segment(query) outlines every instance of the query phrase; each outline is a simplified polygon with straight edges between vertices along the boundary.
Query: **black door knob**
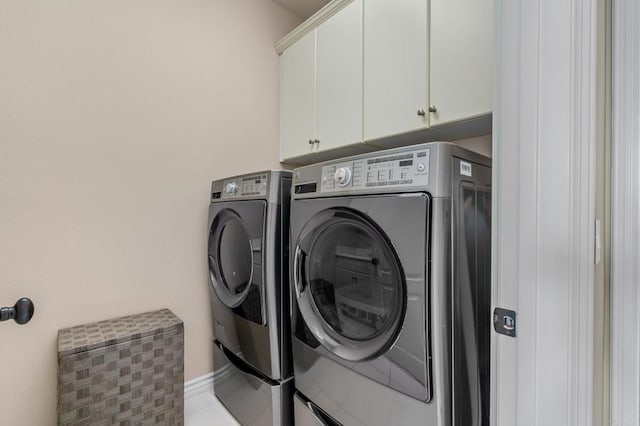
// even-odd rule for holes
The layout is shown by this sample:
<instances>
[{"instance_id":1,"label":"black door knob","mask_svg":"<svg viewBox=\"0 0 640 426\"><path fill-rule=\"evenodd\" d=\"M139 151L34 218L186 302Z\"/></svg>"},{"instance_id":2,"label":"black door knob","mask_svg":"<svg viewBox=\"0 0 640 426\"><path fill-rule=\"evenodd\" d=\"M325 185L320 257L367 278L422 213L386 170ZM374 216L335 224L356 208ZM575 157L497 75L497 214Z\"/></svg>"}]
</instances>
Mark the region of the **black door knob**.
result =
<instances>
[{"instance_id":1,"label":"black door knob","mask_svg":"<svg viewBox=\"0 0 640 426\"><path fill-rule=\"evenodd\" d=\"M22 298L17 301L13 307L4 307L0 308L0 321L6 321L12 319L17 323L22 325L28 323L33 316L34 312L34 305L32 301L28 298Z\"/></svg>"}]
</instances>

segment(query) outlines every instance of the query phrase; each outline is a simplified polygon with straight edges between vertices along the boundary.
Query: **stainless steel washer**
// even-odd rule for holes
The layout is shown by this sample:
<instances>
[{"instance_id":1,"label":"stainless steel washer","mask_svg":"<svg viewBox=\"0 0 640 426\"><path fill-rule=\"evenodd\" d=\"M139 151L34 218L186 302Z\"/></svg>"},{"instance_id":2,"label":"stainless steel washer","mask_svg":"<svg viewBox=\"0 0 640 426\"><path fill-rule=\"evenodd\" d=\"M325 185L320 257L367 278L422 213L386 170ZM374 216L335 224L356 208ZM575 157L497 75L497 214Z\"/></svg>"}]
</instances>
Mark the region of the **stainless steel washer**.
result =
<instances>
[{"instance_id":1,"label":"stainless steel washer","mask_svg":"<svg viewBox=\"0 0 640 426\"><path fill-rule=\"evenodd\" d=\"M491 184L490 160L449 143L438 142L366 154L294 169L291 215L292 283L292 341L296 392L294 402L297 424L388 425L489 425L490 244Z\"/></svg>"},{"instance_id":2,"label":"stainless steel washer","mask_svg":"<svg viewBox=\"0 0 640 426\"><path fill-rule=\"evenodd\" d=\"M291 173L284 171L265 171L218 180L212 183L209 222L208 258L210 277L210 297L215 338L214 347L214 368L219 375L214 384L215 395L243 425L285 425L291 423L292 411L291 399L293 384L290 345L288 271L288 243Z\"/></svg>"}]
</instances>

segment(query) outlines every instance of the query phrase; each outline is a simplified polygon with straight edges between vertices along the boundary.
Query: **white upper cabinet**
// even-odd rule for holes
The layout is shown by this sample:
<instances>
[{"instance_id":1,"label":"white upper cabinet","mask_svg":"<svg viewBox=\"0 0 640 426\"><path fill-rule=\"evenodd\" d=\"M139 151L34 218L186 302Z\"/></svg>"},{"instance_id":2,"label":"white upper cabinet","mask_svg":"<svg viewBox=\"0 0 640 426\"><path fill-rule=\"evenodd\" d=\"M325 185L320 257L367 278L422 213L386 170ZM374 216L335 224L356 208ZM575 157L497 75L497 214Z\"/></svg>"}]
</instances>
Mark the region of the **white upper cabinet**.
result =
<instances>
[{"instance_id":1,"label":"white upper cabinet","mask_svg":"<svg viewBox=\"0 0 640 426\"><path fill-rule=\"evenodd\" d=\"M490 133L490 114L492 110L493 18L494 0L334 0L280 42L277 47L281 54L281 159L298 161L307 154L329 153L321 157L315 155L309 158L315 160L346 155L356 149L365 150L404 144L478 136Z\"/></svg>"},{"instance_id":2,"label":"white upper cabinet","mask_svg":"<svg viewBox=\"0 0 640 426\"><path fill-rule=\"evenodd\" d=\"M285 50L281 56L281 159L290 159L301 155L320 152L347 145L362 143L362 0L353 0L344 4L339 12L317 26Z\"/></svg>"},{"instance_id":3,"label":"white upper cabinet","mask_svg":"<svg viewBox=\"0 0 640 426\"><path fill-rule=\"evenodd\" d=\"M362 119L363 115L362 100L362 0L355 0L330 19L321 24L317 30L317 128L318 150L330 149L362 141Z\"/></svg>"},{"instance_id":4,"label":"white upper cabinet","mask_svg":"<svg viewBox=\"0 0 640 426\"><path fill-rule=\"evenodd\" d=\"M419 129L460 122L492 113L493 0L365 0L364 11L364 140L369 141L406 133Z\"/></svg>"},{"instance_id":5,"label":"white upper cabinet","mask_svg":"<svg viewBox=\"0 0 640 426\"><path fill-rule=\"evenodd\" d=\"M430 103L436 107L436 112L430 115L431 126L454 122L492 112L493 72L493 47L494 15L493 0L430 0L430 70L429 74L430 88Z\"/></svg>"},{"instance_id":6,"label":"white upper cabinet","mask_svg":"<svg viewBox=\"0 0 640 426\"><path fill-rule=\"evenodd\" d=\"M311 31L282 53L280 60L281 64L280 103L281 114L280 119L281 149L281 158L287 158L302 155L313 152L315 148L314 140L316 133L316 67L315 60L316 32Z\"/></svg>"},{"instance_id":7,"label":"white upper cabinet","mask_svg":"<svg viewBox=\"0 0 640 426\"><path fill-rule=\"evenodd\" d=\"M428 86L427 39L428 21L427 0L364 0L364 140L370 140L385 136L402 133L429 126L428 105Z\"/></svg>"}]
</instances>

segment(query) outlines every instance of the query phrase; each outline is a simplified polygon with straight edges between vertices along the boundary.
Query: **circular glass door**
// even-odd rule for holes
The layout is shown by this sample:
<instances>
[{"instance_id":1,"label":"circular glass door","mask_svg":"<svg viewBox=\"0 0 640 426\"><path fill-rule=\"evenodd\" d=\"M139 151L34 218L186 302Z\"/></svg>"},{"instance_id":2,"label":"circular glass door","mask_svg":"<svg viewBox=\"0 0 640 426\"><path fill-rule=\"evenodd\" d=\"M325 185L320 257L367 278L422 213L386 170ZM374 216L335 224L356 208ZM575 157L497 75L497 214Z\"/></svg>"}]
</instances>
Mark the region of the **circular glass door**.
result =
<instances>
[{"instance_id":1,"label":"circular glass door","mask_svg":"<svg viewBox=\"0 0 640 426\"><path fill-rule=\"evenodd\" d=\"M307 325L318 340L336 355L348 360L359 361L377 357L394 342L403 320L406 302L406 286L402 269L394 249L388 239L376 225L363 215L347 209L330 209L319 213L305 226L298 242L294 260L295 283L299 307Z\"/></svg>"},{"instance_id":2,"label":"circular glass door","mask_svg":"<svg viewBox=\"0 0 640 426\"><path fill-rule=\"evenodd\" d=\"M218 214L212 223L209 236L208 253L210 276L211 282L218 296L224 304L232 308L241 304L248 292L252 281L253 265L253 255L250 237L244 224L238 215L231 210L225 209Z\"/></svg>"}]
</instances>

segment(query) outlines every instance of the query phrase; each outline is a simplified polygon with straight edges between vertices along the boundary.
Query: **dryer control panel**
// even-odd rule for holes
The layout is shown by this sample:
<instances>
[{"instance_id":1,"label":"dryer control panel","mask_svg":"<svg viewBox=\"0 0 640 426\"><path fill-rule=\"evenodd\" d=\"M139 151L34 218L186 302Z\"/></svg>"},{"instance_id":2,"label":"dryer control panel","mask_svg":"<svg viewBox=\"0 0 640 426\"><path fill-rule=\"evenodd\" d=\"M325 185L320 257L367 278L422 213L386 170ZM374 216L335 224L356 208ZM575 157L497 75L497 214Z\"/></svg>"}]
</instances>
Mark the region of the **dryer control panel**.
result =
<instances>
[{"instance_id":1,"label":"dryer control panel","mask_svg":"<svg viewBox=\"0 0 640 426\"><path fill-rule=\"evenodd\" d=\"M239 178L229 179L224 181L221 194L221 199L233 198L237 198L245 196L253 196L266 195L267 193L268 178L267 174L256 174L258 175L246 176Z\"/></svg>"},{"instance_id":2,"label":"dryer control panel","mask_svg":"<svg viewBox=\"0 0 640 426\"><path fill-rule=\"evenodd\" d=\"M341 162L322 167L321 186L321 192L343 191L351 189L364 189L374 187L400 187L410 185L429 185L429 168L430 150L426 148L416 150L370 157L353 161Z\"/></svg>"}]
</instances>

